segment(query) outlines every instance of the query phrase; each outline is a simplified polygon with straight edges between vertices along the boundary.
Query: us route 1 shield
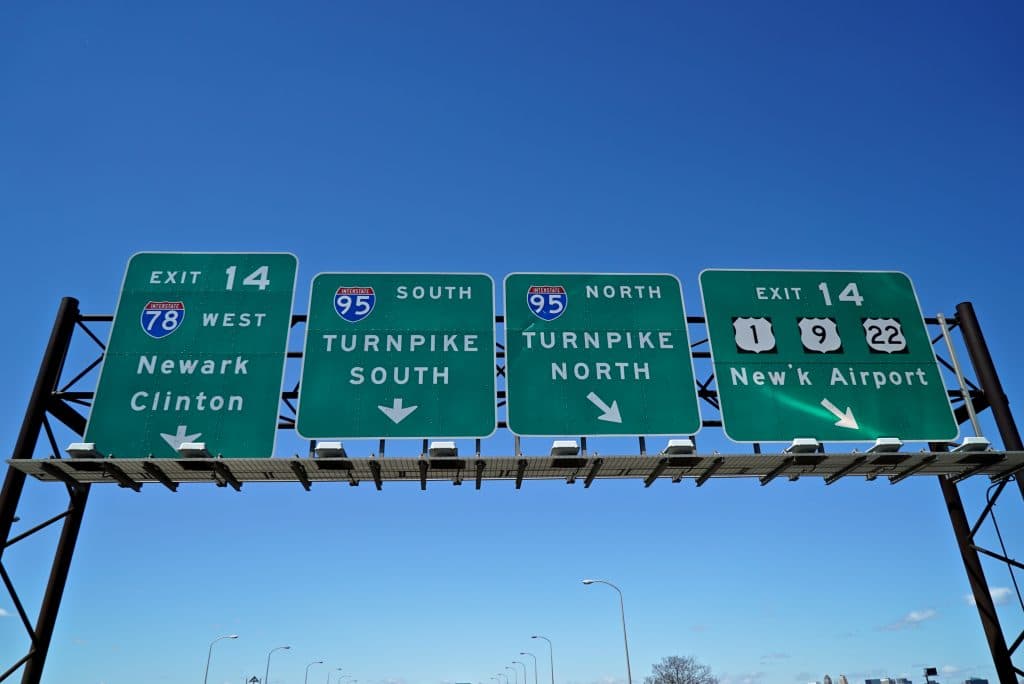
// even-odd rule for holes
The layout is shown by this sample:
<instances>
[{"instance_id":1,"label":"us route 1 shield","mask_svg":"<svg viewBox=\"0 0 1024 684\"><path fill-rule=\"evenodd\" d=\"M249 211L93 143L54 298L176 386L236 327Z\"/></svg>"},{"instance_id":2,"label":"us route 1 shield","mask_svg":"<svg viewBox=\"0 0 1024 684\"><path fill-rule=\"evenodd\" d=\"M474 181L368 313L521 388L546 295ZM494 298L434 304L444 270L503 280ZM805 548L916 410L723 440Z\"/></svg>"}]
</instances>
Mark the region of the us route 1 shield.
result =
<instances>
[{"instance_id":1,"label":"us route 1 shield","mask_svg":"<svg viewBox=\"0 0 1024 684\"><path fill-rule=\"evenodd\" d=\"M316 276L312 285L300 388L296 430L305 439L357 438L487 437L496 430L494 283L488 274L443 274L327 273Z\"/></svg>"},{"instance_id":2,"label":"us route 1 shield","mask_svg":"<svg viewBox=\"0 0 1024 684\"><path fill-rule=\"evenodd\" d=\"M291 253L138 253L131 258L127 268L85 436L103 455L118 457L178 457L177 448L184 442L204 442L211 453L227 457L271 457L273 452L298 261Z\"/></svg>"},{"instance_id":3,"label":"us route 1 shield","mask_svg":"<svg viewBox=\"0 0 1024 684\"><path fill-rule=\"evenodd\" d=\"M676 276L652 274L588 274L520 273L507 275L504 284L508 419L510 431L525 436L602 435L692 435L700 429L700 420L681 287Z\"/></svg>"},{"instance_id":4,"label":"us route 1 shield","mask_svg":"<svg viewBox=\"0 0 1024 684\"><path fill-rule=\"evenodd\" d=\"M894 272L797 271L773 270L748 271L711 269L701 272L700 279L724 431L734 442L787 441L801 436L826 441L868 441L885 436L911 441L944 441L956 438L958 430L912 283L905 274Z\"/></svg>"}]
</instances>

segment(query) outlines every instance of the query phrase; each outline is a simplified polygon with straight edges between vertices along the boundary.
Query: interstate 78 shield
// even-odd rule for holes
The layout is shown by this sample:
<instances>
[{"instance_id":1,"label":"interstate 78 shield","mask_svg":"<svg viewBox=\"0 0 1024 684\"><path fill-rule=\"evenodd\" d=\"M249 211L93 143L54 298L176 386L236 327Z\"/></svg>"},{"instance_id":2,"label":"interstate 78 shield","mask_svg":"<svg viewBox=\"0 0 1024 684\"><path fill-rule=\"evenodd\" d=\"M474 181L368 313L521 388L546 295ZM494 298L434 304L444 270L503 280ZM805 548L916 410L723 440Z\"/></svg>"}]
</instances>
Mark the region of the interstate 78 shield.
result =
<instances>
[{"instance_id":1,"label":"interstate 78 shield","mask_svg":"<svg viewBox=\"0 0 1024 684\"><path fill-rule=\"evenodd\" d=\"M155 339L161 339L176 331L184 321L185 315L185 307L184 302L148 301L142 310L140 323L144 332L149 336Z\"/></svg>"}]
</instances>

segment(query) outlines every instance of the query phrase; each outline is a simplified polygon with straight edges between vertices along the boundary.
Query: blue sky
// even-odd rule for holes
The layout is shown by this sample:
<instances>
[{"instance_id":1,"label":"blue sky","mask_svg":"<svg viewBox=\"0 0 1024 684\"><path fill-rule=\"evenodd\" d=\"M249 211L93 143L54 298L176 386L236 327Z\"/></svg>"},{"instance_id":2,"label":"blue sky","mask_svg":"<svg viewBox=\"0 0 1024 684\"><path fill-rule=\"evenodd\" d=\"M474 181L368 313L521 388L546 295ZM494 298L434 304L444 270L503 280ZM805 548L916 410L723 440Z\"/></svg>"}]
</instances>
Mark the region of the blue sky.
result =
<instances>
[{"instance_id":1,"label":"blue sky","mask_svg":"<svg viewBox=\"0 0 1024 684\"><path fill-rule=\"evenodd\" d=\"M1019 273L1024 179L1021 7L1018 3L500 3L14 2L0 7L0 218L8 246L2 271L9 409L0 415L0 432L12 446L59 297L75 295L86 312L112 313L125 264L135 251L291 251L300 257L296 310L303 312L312 275L326 271L476 271L500 277L512 271L656 272L679 275L690 314L701 312L697 273L707 267L899 269L913 277L926 314L974 301L1011 400L1024 397L1024 376L1014 362L1021 334ZM308 662L322 659L368 684L488 682L525 649L539 655L543 682L548 651L529 635L543 633L554 642L556 679L567 684L619 684L626 680L614 591L579 584L583 576L607 577L625 590L634 676L640 680L663 655L694 655L729 683L805 682L831 675L919 674L924 664L947 668L943 682L994 674L936 481L914 479L900 483L718 481L705 485L601 481L589 490L558 483L416 488L246 486L242 492L194 486L171 492L94 488L43 681L112 684L199 681L211 638L234 631L241 637L217 645L209 681L230 684L263 671L267 650L288 643L273 659L272 684L299 683ZM42 590L52 537L44 535L10 550L3 559L31 604ZM61 502L57 488L30 483L21 516L26 522L50 515ZM10 602L0 602L0 656L9 663L25 651ZM1019 501L998 508L1005 535L1020 538ZM961 485L969 510L979 510L986 482ZM701 433L702 449L737 450L711 429ZM1023 625L1012 600L1000 608L1008 635ZM992 586L1011 587L1006 571L987 566ZM510 438L499 432L484 453L507 452ZM278 454L304 448L284 434ZM324 681L328 670L316 664L309 680Z\"/></svg>"}]
</instances>

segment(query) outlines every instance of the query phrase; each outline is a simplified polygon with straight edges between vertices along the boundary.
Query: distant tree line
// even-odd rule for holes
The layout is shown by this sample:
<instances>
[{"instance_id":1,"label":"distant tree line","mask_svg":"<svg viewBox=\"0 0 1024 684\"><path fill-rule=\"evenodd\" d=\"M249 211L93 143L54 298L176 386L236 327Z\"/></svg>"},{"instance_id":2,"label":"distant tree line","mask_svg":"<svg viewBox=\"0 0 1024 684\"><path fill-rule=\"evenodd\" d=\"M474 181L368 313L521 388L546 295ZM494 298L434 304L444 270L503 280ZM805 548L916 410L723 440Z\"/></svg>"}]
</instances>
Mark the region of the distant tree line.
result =
<instances>
[{"instance_id":1,"label":"distant tree line","mask_svg":"<svg viewBox=\"0 0 1024 684\"><path fill-rule=\"evenodd\" d=\"M669 656L663 658L660 662L653 665L651 675L645 678L644 684L719 684L719 678L713 675L709 666L701 664L693 657Z\"/></svg>"}]
</instances>

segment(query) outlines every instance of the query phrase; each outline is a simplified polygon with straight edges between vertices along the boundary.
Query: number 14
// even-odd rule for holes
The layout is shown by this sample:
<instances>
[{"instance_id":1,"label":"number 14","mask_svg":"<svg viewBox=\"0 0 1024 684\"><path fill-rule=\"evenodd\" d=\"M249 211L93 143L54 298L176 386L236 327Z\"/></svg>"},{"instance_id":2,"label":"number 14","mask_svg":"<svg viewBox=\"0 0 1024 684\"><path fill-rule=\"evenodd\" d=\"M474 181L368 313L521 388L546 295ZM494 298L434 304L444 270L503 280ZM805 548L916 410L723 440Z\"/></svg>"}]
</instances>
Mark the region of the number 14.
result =
<instances>
[{"instance_id":1,"label":"number 14","mask_svg":"<svg viewBox=\"0 0 1024 684\"><path fill-rule=\"evenodd\" d=\"M857 306L862 306L863 302L863 298L859 293L856 283L851 282L841 291L838 297L839 301L852 302ZM821 282L818 287L822 294L825 305L832 307L833 303L827 283Z\"/></svg>"},{"instance_id":2,"label":"number 14","mask_svg":"<svg viewBox=\"0 0 1024 684\"><path fill-rule=\"evenodd\" d=\"M265 290L270 285L269 274L269 266L263 265L258 268L243 279L242 284L248 286L256 286L261 291ZM237 266L231 266L226 269L227 280L225 289L229 291L233 290Z\"/></svg>"}]
</instances>

